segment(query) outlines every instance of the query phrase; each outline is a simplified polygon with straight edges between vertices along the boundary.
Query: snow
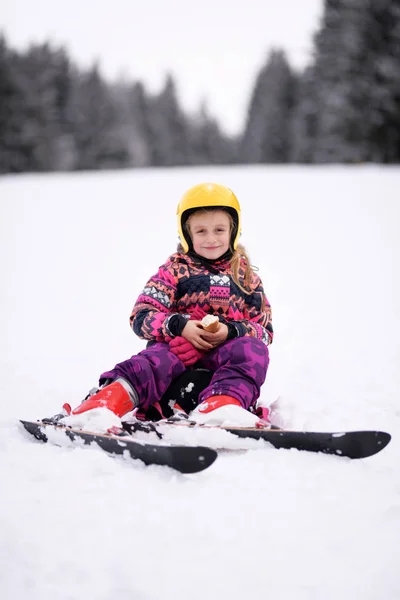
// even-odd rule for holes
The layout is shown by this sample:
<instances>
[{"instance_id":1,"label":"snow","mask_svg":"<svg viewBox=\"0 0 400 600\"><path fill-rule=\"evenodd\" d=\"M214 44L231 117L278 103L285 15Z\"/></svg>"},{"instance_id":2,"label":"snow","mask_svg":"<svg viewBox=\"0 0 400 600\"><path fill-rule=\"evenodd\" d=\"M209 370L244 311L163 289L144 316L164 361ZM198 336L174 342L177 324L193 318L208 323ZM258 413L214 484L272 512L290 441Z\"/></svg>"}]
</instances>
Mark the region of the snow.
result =
<instances>
[{"instance_id":1,"label":"snow","mask_svg":"<svg viewBox=\"0 0 400 600\"><path fill-rule=\"evenodd\" d=\"M244 410L241 406L231 405L224 405L217 407L215 402L210 403L212 408L211 412L206 412L210 405L208 402L203 402L201 407L197 407L192 411L190 415L193 420L200 424L205 424L209 426L216 425L227 427L233 427L237 426L248 427L255 427L260 420L256 415Z\"/></svg>"},{"instance_id":2,"label":"snow","mask_svg":"<svg viewBox=\"0 0 400 600\"><path fill-rule=\"evenodd\" d=\"M399 218L400 169L369 166L337 167L243 167L158 170L4 177L0 181L1 330L0 543L0 598L40 600L107 600L116 596L120 600L241 599L307 600L399 598L400 592L398 565L400 538L399 432L400 347ZM180 194L190 185L210 179L233 187L243 207L243 241L260 271L273 311L276 336L262 402L267 405L279 396L280 411L290 426L318 430L381 429L392 433L392 441L384 451L363 461L287 450L276 451L262 442L234 440L233 448L250 448L245 452L221 453L214 465L200 474L183 476L171 470L120 457L113 459L97 448L45 445L34 440L18 423L18 418L33 419L57 413L64 402L77 405L104 370L144 348L128 327L129 311L147 279L176 247L175 207ZM193 432L179 431L180 440Z\"/></svg>"},{"instance_id":3,"label":"snow","mask_svg":"<svg viewBox=\"0 0 400 600\"><path fill-rule=\"evenodd\" d=\"M72 414L64 418L62 422L70 427L74 427L84 429L88 431L93 431L101 433L107 433L108 430L114 427L121 427L121 422L120 418L107 408L102 407L100 408L94 409L81 414L76 415Z\"/></svg>"}]
</instances>

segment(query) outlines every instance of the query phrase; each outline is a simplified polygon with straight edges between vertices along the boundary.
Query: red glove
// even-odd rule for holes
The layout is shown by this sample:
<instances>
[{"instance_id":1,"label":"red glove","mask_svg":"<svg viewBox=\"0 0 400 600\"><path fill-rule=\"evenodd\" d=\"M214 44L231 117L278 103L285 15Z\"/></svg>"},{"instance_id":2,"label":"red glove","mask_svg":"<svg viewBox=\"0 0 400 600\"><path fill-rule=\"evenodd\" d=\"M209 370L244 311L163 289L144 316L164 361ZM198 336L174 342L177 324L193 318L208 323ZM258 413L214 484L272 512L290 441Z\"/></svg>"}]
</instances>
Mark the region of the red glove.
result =
<instances>
[{"instance_id":1,"label":"red glove","mask_svg":"<svg viewBox=\"0 0 400 600\"><path fill-rule=\"evenodd\" d=\"M190 318L193 320L199 320L201 321L203 317L207 314L201 307L197 306L196 306L194 310L192 312Z\"/></svg>"},{"instance_id":2,"label":"red glove","mask_svg":"<svg viewBox=\"0 0 400 600\"><path fill-rule=\"evenodd\" d=\"M193 346L191 342L180 336L178 336L169 341L170 350L183 362L185 366L190 366L198 361L203 356L203 352L199 351Z\"/></svg>"}]
</instances>

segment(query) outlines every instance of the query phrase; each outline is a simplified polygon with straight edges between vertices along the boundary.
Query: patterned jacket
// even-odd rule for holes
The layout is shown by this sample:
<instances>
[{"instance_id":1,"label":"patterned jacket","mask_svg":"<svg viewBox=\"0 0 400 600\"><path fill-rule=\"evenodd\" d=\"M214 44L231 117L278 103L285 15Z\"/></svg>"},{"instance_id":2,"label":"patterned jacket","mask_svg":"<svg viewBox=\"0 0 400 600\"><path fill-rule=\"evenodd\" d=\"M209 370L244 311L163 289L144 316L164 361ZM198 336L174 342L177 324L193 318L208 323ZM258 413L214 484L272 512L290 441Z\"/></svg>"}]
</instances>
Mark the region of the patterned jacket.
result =
<instances>
[{"instance_id":1,"label":"patterned jacket","mask_svg":"<svg viewBox=\"0 0 400 600\"><path fill-rule=\"evenodd\" d=\"M260 278L253 272L251 282L252 294L245 294L234 282L229 260L213 263L213 267L209 269L191 255L175 253L168 260L148 282L134 305L130 318L131 327L140 338L152 341L164 341L167 336L173 337L180 334L188 319L193 318L200 319L206 314L217 315L221 321L228 325L228 339L244 336L253 336L269 344L273 341L273 332L271 318L271 307L265 295ZM239 281L244 286L245 263L243 258L239 273Z\"/></svg>"}]
</instances>

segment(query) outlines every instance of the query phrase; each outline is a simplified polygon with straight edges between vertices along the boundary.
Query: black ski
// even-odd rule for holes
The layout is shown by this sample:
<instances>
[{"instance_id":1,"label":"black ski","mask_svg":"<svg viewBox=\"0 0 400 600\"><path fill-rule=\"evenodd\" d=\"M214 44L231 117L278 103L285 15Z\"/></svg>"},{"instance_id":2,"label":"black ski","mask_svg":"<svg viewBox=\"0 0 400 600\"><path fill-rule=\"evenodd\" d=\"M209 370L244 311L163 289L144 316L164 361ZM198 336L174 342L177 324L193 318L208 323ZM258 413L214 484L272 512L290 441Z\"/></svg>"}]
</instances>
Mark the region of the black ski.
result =
<instances>
[{"instance_id":1,"label":"black ski","mask_svg":"<svg viewBox=\"0 0 400 600\"><path fill-rule=\"evenodd\" d=\"M242 438L261 439L268 442L277 449L294 449L335 455L354 459L372 456L385 448L391 440L390 434L380 431L321 432L296 431L238 427L219 427L203 425L199 425L192 421L181 421L175 422L161 421L157 424L162 432L161 426L183 426L195 428L200 427L204 429L220 429L226 431Z\"/></svg>"},{"instance_id":2,"label":"black ski","mask_svg":"<svg viewBox=\"0 0 400 600\"><path fill-rule=\"evenodd\" d=\"M182 473L196 473L208 468L217 459L217 452L210 448L199 446L180 446L158 445L134 440L127 435L121 436L105 434L98 434L64 426L59 424L47 424L40 421L35 422L20 420L25 429L37 439L45 442L49 441L45 431L58 430L66 435L71 440L80 439L84 441L85 445L95 442L101 448L109 453L121 455L127 451L132 458L141 460L147 465L159 465L168 466Z\"/></svg>"},{"instance_id":3,"label":"black ski","mask_svg":"<svg viewBox=\"0 0 400 600\"><path fill-rule=\"evenodd\" d=\"M267 430L252 428L226 428L227 431L243 438L262 439L270 443L276 448L290 449L293 448L301 450L331 454L356 459L369 457L383 450L391 440L390 434L380 431L356 431L331 433L323 432Z\"/></svg>"}]
</instances>

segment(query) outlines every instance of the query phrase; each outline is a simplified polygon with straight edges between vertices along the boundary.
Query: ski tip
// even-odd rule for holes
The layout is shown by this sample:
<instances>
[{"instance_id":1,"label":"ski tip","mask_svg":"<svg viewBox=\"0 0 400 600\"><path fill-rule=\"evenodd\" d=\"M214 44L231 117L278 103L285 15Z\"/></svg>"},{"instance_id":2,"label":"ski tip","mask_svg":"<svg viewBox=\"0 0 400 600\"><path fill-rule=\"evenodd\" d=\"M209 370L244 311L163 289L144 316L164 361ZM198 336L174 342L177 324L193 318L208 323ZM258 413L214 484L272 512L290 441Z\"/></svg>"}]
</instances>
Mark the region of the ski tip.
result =
<instances>
[{"instance_id":1,"label":"ski tip","mask_svg":"<svg viewBox=\"0 0 400 600\"><path fill-rule=\"evenodd\" d=\"M381 431L377 431L376 434L376 442L379 449L376 451L379 451L383 449L388 445L391 440L391 434Z\"/></svg>"},{"instance_id":2,"label":"ski tip","mask_svg":"<svg viewBox=\"0 0 400 600\"><path fill-rule=\"evenodd\" d=\"M388 445L391 440L391 436L388 432L370 430L368 431L362 431L350 432L346 434L345 442L346 452L343 454L353 458L366 458L374 455L380 452ZM348 439L348 443L346 443L346 438Z\"/></svg>"},{"instance_id":3,"label":"ski tip","mask_svg":"<svg viewBox=\"0 0 400 600\"><path fill-rule=\"evenodd\" d=\"M192 447L188 446L180 447L178 452L176 449L179 447L173 447L170 448L174 448L174 455L171 466L182 473L187 474L200 472L211 466L216 460L218 455L217 451L211 448L198 446Z\"/></svg>"},{"instance_id":4,"label":"ski tip","mask_svg":"<svg viewBox=\"0 0 400 600\"><path fill-rule=\"evenodd\" d=\"M26 431L32 435L38 440L42 441L47 442L47 437L44 432L44 428L40 426L43 425L40 421L28 421L20 419L19 421L23 426Z\"/></svg>"}]
</instances>

